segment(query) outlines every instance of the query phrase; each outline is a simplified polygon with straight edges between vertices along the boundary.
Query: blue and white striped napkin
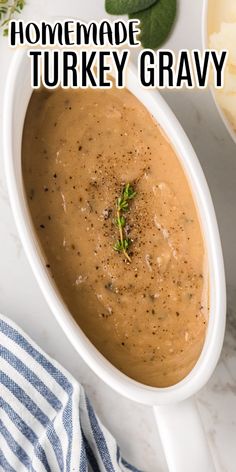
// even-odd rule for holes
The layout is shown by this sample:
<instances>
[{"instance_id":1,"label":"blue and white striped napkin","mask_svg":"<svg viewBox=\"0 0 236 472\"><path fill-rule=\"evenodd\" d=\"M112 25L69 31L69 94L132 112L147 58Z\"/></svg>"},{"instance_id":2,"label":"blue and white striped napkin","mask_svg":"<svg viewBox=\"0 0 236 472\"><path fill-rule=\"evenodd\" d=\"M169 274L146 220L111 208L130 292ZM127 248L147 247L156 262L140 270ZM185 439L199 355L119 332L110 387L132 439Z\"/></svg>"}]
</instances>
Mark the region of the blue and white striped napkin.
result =
<instances>
[{"instance_id":1,"label":"blue and white striped napkin","mask_svg":"<svg viewBox=\"0 0 236 472\"><path fill-rule=\"evenodd\" d=\"M81 472L92 471L97 472L138 471L121 457L119 449L114 438L102 424L96 415L81 385L62 367L48 356L18 327L8 319L0 315L0 472L23 472L27 471L36 472Z\"/></svg>"}]
</instances>

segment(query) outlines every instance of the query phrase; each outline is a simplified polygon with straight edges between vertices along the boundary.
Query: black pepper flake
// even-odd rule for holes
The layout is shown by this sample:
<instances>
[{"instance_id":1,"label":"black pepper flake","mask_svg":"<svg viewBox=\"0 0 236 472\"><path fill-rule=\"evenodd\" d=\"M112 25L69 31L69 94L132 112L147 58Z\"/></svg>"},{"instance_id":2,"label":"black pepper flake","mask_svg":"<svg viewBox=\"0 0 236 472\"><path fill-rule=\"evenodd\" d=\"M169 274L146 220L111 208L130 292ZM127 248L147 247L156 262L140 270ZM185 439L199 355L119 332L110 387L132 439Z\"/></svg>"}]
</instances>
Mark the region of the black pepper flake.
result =
<instances>
[{"instance_id":1,"label":"black pepper flake","mask_svg":"<svg viewBox=\"0 0 236 472\"><path fill-rule=\"evenodd\" d=\"M106 209L103 211L104 219L105 220L109 219L112 213L112 209Z\"/></svg>"},{"instance_id":2,"label":"black pepper flake","mask_svg":"<svg viewBox=\"0 0 236 472\"><path fill-rule=\"evenodd\" d=\"M113 291L113 286L111 282L110 282L106 284L105 283L105 288L110 291Z\"/></svg>"},{"instance_id":3,"label":"black pepper flake","mask_svg":"<svg viewBox=\"0 0 236 472\"><path fill-rule=\"evenodd\" d=\"M40 224L40 228L44 229L45 227L45 225L44 224Z\"/></svg>"},{"instance_id":4,"label":"black pepper flake","mask_svg":"<svg viewBox=\"0 0 236 472\"><path fill-rule=\"evenodd\" d=\"M30 195L29 196L30 200L33 200L35 193L34 189L31 189L30 191Z\"/></svg>"}]
</instances>

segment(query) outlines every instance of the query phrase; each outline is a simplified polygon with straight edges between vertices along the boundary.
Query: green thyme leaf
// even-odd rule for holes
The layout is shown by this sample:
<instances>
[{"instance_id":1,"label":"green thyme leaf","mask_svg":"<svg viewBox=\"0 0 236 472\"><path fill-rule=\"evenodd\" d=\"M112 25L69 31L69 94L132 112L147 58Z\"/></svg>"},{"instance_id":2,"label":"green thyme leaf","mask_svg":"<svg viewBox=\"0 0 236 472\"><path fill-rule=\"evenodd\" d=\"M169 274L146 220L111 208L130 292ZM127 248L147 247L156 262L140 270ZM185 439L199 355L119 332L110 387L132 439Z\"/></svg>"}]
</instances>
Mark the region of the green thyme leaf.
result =
<instances>
[{"instance_id":1,"label":"green thyme leaf","mask_svg":"<svg viewBox=\"0 0 236 472\"><path fill-rule=\"evenodd\" d=\"M126 239L123 241L123 247L125 250L128 249L128 248L130 244L130 240Z\"/></svg>"},{"instance_id":2,"label":"green thyme leaf","mask_svg":"<svg viewBox=\"0 0 236 472\"><path fill-rule=\"evenodd\" d=\"M128 18L135 19L139 19L141 23L141 30L140 39L143 47L145 48L156 49L166 40L169 35L174 23L176 15L177 6L176 4L177 0L158 0L155 4L143 11L138 12L130 14Z\"/></svg>"},{"instance_id":3,"label":"green thyme leaf","mask_svg":"<svg viewBox=\"0 0 236 472\"><path fill-rule=\"evenodd\" d=\"M133 190L132 186L129 185L131 184L127 184L125 188L123 193L123 197L127 200L129 200L133 199L136 194L137 193Z\"/></svg>"},{"instance_id":4,"label":"green thyme leaf","mask_svg":"<svg viewBox=\"0 0 236 472\"><path fill-rule=\"evenodd\" d=\"M117 240L117 241L113 247L113 249L118 252L119 252L123 250L123 245L120 240Z\"/></svg>"},{"instance_id":5,"label":"green thyme leaf","mask_svg":"<svg viewBox=\"0 0 236 472\"><path fill-rule=\"evenodd\" d=\"M154 4L157 0L106 0L105 5L105 6L107 13L115 15L119 15L132 13L140 11L145 9L149 7Z\"/></svg>"},{"instance_id":6,"label":"green thyme leaf","mask_svg":"<svg viewBox=\"0 0 236 472\"><path fill-rule=\"evenodd\" d=\"M120 216L116 218L116 222L117 226L121 228L125 227L126 221L124 217L125 216Z\"/></svg>"},{"instance_id":7,"label":"green thyme leaf","mask_svg":"<svg viewBox=\"0 0 236 472\"><path fill-rule=\"evenodd\" d=\"M119 240L117 240L117 241L113 247L114 250L118 252L126 251L130 245L131 241L128 239L124 239L123 241Z\"/></svg>"},{"instance_id":8,"label":"green thyme leaf","mask_svg":"<svg viewBox=\"0 0 236 472\"><path fill-rule=\"evenodd\" d=\"M125 211L128 210L128 202L127 201L123 201L120 206L120 209Z\"/></svg>"}]
</instances>

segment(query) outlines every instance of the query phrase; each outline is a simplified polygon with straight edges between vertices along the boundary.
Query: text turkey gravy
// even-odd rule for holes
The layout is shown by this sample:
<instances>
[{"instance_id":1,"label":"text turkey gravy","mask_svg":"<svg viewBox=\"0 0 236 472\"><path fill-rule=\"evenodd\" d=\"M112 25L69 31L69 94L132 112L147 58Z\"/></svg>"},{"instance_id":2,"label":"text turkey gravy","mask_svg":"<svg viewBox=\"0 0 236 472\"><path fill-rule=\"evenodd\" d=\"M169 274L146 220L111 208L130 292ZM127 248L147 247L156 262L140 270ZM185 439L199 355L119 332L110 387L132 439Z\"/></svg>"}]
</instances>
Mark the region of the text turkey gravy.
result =
<instances>
[{"instance_id":1,"label":"text turkey gravy","mask_svg":"<svg viewBox=\"0 0 236 472\"><path fill-rule=\"evenodd\" d=\"M41 90L33 93L26 116L23 138L23 175L28 202L34 225L45 254L45 264L55 281L64 300L77 322L98 350L120 370L137 381L153 386L162 387L173 385L185 377L195 365L203 346L208 318L208 280L203 239L193 198L183 170L169 142L144 106L126 89L119 90L114 87L108 90ZM113 247L119 237L119 231L115 223L117 199L128 182L137 194L129 202L128 211L122 213L126 220L123 232L129 243L128 252L131 262L127 260L122 252L116 252Z\"/></svg>"}]
</instances>

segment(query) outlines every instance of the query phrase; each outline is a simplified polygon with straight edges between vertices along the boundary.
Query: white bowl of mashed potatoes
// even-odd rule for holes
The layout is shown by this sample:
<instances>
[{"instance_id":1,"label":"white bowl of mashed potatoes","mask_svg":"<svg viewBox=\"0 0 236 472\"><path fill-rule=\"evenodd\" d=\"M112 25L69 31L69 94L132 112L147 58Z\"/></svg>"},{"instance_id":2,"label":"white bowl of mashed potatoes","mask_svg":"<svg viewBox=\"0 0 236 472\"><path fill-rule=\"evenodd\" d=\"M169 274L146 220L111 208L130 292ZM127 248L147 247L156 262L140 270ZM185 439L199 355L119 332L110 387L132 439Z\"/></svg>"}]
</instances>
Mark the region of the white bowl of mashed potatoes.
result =
<instances>
[{"instance_id":1,"label":"white bowl of mashed potatoes","mask_svg":"<svg viewBox=\"0 0 236 472\"><path fill-rule=\"evenodd\" d=\"M213 49L220 50L224 49L228 50L228 57L225 69L224 82L224 87L216 90L211 86L212 93L220 115L225 125L233 140L236 142L236 51L235 47L236 41L236 4L235 0L204 0L203 17L203 47Z\"/></svg>"}]
</instances>

